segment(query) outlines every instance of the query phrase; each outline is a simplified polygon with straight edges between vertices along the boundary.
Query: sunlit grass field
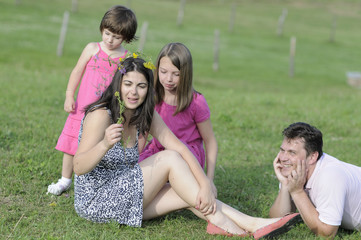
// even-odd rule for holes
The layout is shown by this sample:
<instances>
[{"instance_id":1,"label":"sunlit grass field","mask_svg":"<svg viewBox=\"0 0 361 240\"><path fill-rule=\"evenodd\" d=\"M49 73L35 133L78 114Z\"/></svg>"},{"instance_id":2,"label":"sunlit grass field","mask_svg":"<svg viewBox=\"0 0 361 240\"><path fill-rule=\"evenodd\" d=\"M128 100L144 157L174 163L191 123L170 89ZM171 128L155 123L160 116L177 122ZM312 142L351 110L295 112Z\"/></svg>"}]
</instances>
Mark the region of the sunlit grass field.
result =
<instances>
[{"instance_id":1,"label":"sunlit grass field","mask_svg":"<svg viewBox=\"0 0 361 240\"><path fill-rule=\"evenodd\" d=\"M273 171L272 162L278 151L282 138L281 131L291 123L298 121L304 121L316 126L324 133L324 151L344 161L361 166L361 90L347 84L346 71L361 71L361 2L357 0L301 0L297 1L281 0L207 0L187 1L182 26L177 26L177 18L180 1L170 0L97 1L93 0L79 0L77 12L71 11L72 5L70 0L22 0L18 1L0 0L0 203L0 239L224 239L206 234L206 223L187 211L180 211L152 221L145 221L142 228L120 227L116 224L96 224L78 217L73 207L74 195L73 189L59 197L46 195L47 185L60 177L62 154L54 149L67 115L63 110L65 91L69 75L85 45L89 42L101 40L99 29L100 20L107 9L116 4L126 5L135 11L138 21L138 37L143 23L149 22L144 52L155 59L160 49L168 42L182 42L187 45L193 54L194 70L194 88L205 96L211 110L211 119L219 146L215 180L219 199L248 214L267 218L269 209L277 194L278 182ZM303 223L284 235L280 239L317 239ZM56 55L60 31L65 11L70 11L70 16L64 49L61 58ZM214 56L214 33L217 28L220 32L219 70L215 72L212 68ZM295 61L294 78L289 76L290 37L296 37L297 41ZM335 239L360 239L360 233L341 230ZM281 37L276 34L279 17L284 9L288 10ZM236 14L233 30L229 31L233 8ZM138 50L138 41L125 46L132 51ZM329 40L334 27L334 40Z\"/></svg>"}]
</instances>

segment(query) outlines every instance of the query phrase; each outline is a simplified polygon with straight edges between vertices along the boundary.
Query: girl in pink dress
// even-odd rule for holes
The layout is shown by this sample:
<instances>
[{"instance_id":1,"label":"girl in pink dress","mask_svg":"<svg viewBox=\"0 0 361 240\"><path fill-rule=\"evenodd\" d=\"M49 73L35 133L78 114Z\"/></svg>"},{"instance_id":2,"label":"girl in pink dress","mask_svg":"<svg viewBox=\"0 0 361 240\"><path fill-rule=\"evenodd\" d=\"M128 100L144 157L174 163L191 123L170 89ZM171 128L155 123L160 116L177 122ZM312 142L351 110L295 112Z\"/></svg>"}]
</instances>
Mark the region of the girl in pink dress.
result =
<instances>
[{"instance_id":1,"label":"girl in pink dress","mask_svg":"<svg viewBox=\"0 0 361 240\"><path fill-rule=\"evenodd\" d=\"M66 91L66 97L64 105L64 110L69 114L62 132L57 142L56 149L63 152L62 176L57 183L53 183L48 186L48 193L58 195L70 188L72 182L73 166L73 157L77 151L79 130L81 121L84 115L84 108L91 103L99 99L102 94L109 85L118 67L119 59L126 57L127 51L122 45L123 41L129 43L136 39L135 35L137 28L137 22L135 14L129 9L123 6L117 5L109 9L104 15L100 24L100 29L102 40L100 43L92 42L86 45L76 65L72 71L69 80ZM80 81L81 82L75 102L74 95Z\"/></svg>"},{"instance_id":2,"label":"girl in pink dress","mask_svg":"<svg viewBox=\"0 0 361 240\"><path fill-rule=\"evenodd\" d=\"M217 145L210 118L210 111L204 96L194 90L192 82L193 74L191 53L186 46L181 43L168 43L160 52L156 63L155 80L156 110L169 128L189 149L197 159L202 168L207 167L207 176L213 182L217 153ZM139 160L139 162L158 152L165 149L156 139L152 139L141 154Z\"/></svg>"}]
</instances>

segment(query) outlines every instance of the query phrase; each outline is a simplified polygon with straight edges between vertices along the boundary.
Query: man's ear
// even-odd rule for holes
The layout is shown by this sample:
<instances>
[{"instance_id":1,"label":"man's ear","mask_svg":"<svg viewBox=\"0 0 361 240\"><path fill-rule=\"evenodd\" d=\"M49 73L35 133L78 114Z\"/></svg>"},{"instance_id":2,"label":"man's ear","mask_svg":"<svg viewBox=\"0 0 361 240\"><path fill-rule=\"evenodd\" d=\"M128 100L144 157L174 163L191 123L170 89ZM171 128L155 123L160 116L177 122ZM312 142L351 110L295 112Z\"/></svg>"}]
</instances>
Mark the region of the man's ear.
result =
<instances>
[{"instance_id":1,"label":"man's ear","mask_svg":"<svg viewBox=\"0 0 361 240\"><path fill-rule=\"evenodd\" d=\"M311 165L316 164L318 159L319 153L316 151L310 154L309 164Z\"/></svg>"}]
</instances>

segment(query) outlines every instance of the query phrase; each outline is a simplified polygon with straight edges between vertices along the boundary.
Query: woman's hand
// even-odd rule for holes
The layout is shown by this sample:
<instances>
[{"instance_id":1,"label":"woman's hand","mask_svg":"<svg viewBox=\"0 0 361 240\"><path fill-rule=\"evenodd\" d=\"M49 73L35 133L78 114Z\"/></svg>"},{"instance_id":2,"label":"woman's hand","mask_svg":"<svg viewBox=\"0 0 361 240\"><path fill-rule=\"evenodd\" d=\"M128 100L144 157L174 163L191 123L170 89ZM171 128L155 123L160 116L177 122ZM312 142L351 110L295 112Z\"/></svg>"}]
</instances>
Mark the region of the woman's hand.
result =
<instances>
[{"instance_id":1,"label":"woman's hand","mask_svg":"<svg viewBox=\"0 0 361 240\"><path fill-rule=\"evenodd\" d=\"M197 196L196 205L196 209L198 209L202 214L207 215L212 214L216 212L216 200L215 195L212 189L212 185L210 181L209 182L209 183L204 186L201 186Z\"/></svg>"},{"instance_id":2,"label":"woman's hand","mask_svg":"<svg viewBox=\"0 0 361 240\"><path fill-rule=\"evenodd\" d=\"M112 148L115 143L120 141L122 137L123 125L121 124L111 124L105 131L105 133L103 141L105 145L108 149Z\"/></svg>"}]
</instances>

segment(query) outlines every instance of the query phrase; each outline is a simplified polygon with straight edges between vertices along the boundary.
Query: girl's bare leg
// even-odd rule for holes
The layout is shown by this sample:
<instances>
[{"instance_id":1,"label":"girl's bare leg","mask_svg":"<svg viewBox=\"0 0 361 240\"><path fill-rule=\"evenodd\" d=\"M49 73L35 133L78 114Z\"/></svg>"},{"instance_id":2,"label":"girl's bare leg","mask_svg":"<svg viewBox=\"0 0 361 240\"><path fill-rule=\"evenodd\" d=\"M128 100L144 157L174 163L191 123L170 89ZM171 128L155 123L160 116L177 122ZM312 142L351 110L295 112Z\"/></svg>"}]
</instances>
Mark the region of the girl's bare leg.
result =
<instances>
[{"instance_id":1,"label":"girl's bare leg","mask_svg":"<svg viewBox=\"0 0 361 240\"><path fill-rule=\"evenodd\" d=\"M152 202L160 192L168 180L174 190L180 198L190 206L193 207L196 203L196 198L199 191L199 187L198 183L194 177L187 164L180 156L178 153L171 151L162 151L141 162L140 166L143 172L144 186L143 207L147 215L151 210L147 209ZM215 214L206 215L207 220L227 231L234 234L243 234L244 230L242 229L223 213L217 210ZM166 205L165 207L158 205L158 212L164 212L173 205ZM170 203L172 199L166 199ZM164 195L161 199L164 199Z\"/></svg>"},{"instance_id":2,"label":"girl's bare leg","mask_svg":"<svg viewBox=\"0 0 361 240\"><path fill-rule=\"evenodd\" d=\"M70 179L72 178L73 170L73 155L70 155L66 153L64 153L62 167L62 176Z\"/></svg>"},{"instance_id":3,"label":"girl's bare leg","mask_svg":"<svg viewBox=\"0 0 361 240\"><path fill-rule=\"evenodd\" d=\"M54 194L55 195L59 195L70 188L71 186L72 181L73 165L73 155L70 155L66 153L64 153L63 158L62 173L62 177L55 183L50 184L48 187L48 193Z\"/></svg>"}]
</instances>

